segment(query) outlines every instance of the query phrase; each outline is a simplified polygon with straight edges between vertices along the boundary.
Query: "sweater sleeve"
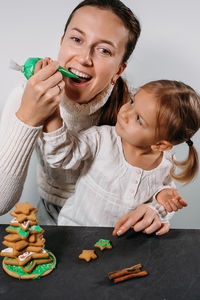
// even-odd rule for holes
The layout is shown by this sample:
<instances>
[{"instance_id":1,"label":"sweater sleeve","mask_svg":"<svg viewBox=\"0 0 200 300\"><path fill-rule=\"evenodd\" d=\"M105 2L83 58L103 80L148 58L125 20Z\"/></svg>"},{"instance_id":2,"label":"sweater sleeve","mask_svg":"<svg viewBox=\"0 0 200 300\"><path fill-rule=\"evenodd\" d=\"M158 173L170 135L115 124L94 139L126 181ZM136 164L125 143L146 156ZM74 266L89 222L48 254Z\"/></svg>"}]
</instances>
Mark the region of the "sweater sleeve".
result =
<instances>
[{"instance_id":1,"label":"sweater sleeve","mask_svg":"<svg viewBox=\"0 0 200 300\"><path fill-rule=\"evenodd\" d=\"M154 210L155 210L158 215L160 219L161 223L165 223L170 221L170 220L173 216L175 212L167 212L164 207L165 206L163 206L157 202L156 198L154 195L151 202L147 203L148 206ZM161 189L167 188L171 188L169 187L164 187Z\"/></svg>"},{"instance_id":2,"label":"sweater sleeve","mask_svg":"<svg viewBox=\"0 0 200 300\"><path fill-rule=\"evenodd\" d=\"M9 97L7 101L1 116L0 131L0 215L7 213L15 204L20 198L22 193L25 180L26 179L27 171L30 160L37 138L41 131L42 127L32 127L25 124L19 120L16 116L16 112L21 102L21 98L24 90L23 86L19 86L21 87L16 88Z\"/></svg>"},{"instance_id":3,"label":"sweater sleeve","mask_svg":"<svg viewBox=\"0 0 200 300\"><path fill-rule=\"evenodd\" d=\"M164 207L164 206L158 203L156 197L159 192L164 189L169 189L176 188L176 186L174 182L173 181L169 175L168 177L167 175L166 180L163 184L164 185L159 186L156 192L153 196L151 200L147 203L149 207L156 211L162 223L170 222L168 221L173 217L174 213L175 212L167 212Z\"/></svg>"},{"instance_id":4,"label":"sweater sleeve","mask_svg":"<svg viewBox=\"0 0 200 300\"><path fill-rule=\"evenodd\" d=\"M41 141L41 144L43 148L42 150L44 154L46 162L48 163L51 168L73 169L77 169L82 161L90 159L96 155L99 143L99 139L100 135L99 135L94 127L79 133L75 133L71 131L67 130L66 124L63 124L63 126L57 130L53 132L47 133L43 133Z\"/></svg>"}]
</instances>

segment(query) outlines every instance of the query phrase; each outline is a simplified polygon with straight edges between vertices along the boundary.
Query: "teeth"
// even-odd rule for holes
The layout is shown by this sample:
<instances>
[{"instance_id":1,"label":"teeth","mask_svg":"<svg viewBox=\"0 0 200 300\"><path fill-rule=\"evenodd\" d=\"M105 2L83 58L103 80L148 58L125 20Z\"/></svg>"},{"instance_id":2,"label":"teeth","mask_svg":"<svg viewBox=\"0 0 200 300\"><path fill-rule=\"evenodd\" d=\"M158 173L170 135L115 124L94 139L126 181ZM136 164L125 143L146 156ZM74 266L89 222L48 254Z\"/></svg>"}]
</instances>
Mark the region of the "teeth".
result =
<instances>
[{"instance_id":1,"label":"teeth","mask_svg":"<svg viewBox=\"0 0 200 300\"><path fill-rule=\"evenodd\" d=\"M85 74L74 69L71 68L69 69L70 71L71 72L75 75L79 76L79 77L88 79L91 78L91 77Z\"/></svg>"}]
</instances>

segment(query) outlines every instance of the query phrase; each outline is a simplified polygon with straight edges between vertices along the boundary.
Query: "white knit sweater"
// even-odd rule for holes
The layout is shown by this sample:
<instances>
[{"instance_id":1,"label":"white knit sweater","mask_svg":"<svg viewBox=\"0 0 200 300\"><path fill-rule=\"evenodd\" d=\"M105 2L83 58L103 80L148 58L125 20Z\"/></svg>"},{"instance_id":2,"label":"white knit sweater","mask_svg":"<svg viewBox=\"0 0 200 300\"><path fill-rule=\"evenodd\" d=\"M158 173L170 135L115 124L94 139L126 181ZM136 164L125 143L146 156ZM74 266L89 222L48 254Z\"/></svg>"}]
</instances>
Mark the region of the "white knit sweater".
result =
<instances>
[{"instance_id":1,"label":"white knit sweater","mask_svg":"<svg viewBox=\"0 0 200 300\"><path fill-rule=\"evenodd\" d=\"M25 124L16 117L16 112L20 105L25 85L21 85L13 91L6 102L1 118L0 129L0 215L7 213L20 199L26 177L31 155L35 147L39 158L38 175L37 176L38 180L39 192L42 198L59 206L63 206L67 198L73 193L75 184L79 175L79 171L73 171L53 170L45 164L43 154L38 144L38 137L42 131L42 126L38 127L32 127ZM61 114L68 127L76 132L90 127L97 124L100 116L100 109L106 102L111 93L113 87L111 85L98 95L90 103L80 105L64 98L61 105Z\"/></svg>"}]
</instances>

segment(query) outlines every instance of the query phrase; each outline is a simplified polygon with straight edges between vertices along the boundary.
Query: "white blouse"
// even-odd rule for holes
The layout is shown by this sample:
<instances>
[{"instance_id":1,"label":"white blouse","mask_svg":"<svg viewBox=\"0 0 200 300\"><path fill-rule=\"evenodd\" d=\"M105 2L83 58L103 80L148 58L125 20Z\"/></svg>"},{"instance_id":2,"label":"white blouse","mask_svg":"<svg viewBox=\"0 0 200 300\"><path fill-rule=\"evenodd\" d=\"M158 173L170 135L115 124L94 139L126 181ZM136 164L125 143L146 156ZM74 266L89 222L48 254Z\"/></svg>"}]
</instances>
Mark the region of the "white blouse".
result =
<instances>
[{"instance_id":1,"label":"white blouse","mask_svg":"<svg viewBox=\"0 0 200 300\"><path fill-rule=\"evenodd\" d=\"M149 171L130 165L125 159L123 153L121 139L115 132L115 127L107 126L103 126L99 127L95 126L78 134L68 131L65 125L63 127L54 132L41 134L41 144L47 164L52 168L77 169L83 160L83 167L79 178L76 185L75 193L67 200L60 213L58 220L58 225L113 226L123 215L139 206L140 204L147 203L160 214L162 223L168 221L172 214L165 212L163 207L156 202L155 195L164 188L174 188L175 186L170 177L169 172L172 166L172 153L166 150L163 154L163 158L158 167Z\"/></svg>"}]
</instances>

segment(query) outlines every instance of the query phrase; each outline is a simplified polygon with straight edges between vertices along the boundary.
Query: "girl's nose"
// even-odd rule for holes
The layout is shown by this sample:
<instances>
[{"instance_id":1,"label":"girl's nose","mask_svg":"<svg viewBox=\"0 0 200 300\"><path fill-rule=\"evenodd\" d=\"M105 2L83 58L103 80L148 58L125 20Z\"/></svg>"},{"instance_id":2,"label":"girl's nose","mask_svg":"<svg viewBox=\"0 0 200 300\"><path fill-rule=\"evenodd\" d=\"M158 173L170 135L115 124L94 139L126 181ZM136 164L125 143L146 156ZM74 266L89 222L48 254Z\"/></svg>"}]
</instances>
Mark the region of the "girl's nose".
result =
<instances>
[{"instance_id":1,"label":"girl's nose","mask_svg":"<svg viewBox=\"0 0 200 300\"><path fill-rule=\"evenodd\" d=\"M78 59L79 63L85 66L92 66L93 62L92 61L91 54L91 50L87 48L84 49L82 48L78 56L77 57L77 61Z\"/></svg>"},{"instance_id":2,"label":"girl's nose","mask_svg":"<svg viewBox=\"0 0 200 300\"><path fill-rule=\"evenodd\" d=\"M126 123L128 123L130 118L133 118L134 112L134 110L132 106L131 107L129 103L125 103L127 104L124 104L121 110L121 116Z\"/></svg>"},{"instance_id":3,"label":"girl's nose","mask_svg":"<svg viewBox=\"0 0 200 300\"><path fill-rule=\"evenodd\" d=\"M121 118L125 121L123 122L128 123L128 114L126 110L125 110L121 112Z\"/></svg>"}]
</instances>

